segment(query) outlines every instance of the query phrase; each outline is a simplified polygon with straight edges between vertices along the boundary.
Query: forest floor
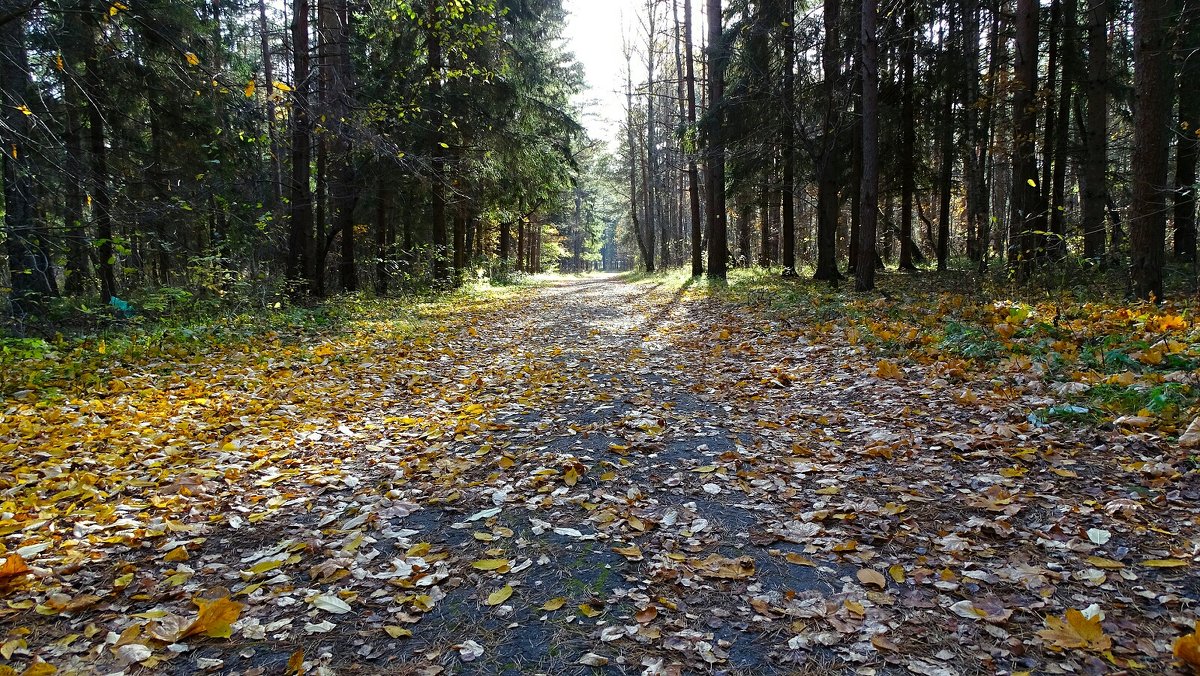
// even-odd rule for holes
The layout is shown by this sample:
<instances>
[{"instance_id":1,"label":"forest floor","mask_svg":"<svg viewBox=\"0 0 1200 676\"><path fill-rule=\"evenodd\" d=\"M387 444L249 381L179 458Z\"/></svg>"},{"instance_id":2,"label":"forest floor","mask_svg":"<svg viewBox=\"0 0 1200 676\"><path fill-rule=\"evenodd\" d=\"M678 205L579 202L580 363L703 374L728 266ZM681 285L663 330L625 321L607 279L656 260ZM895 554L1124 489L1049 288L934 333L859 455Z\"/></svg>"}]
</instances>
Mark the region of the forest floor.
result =
<instances>
[{"instance_id":1,"label":"forest floor","mask_svg":"<svg viewBox=\"0 0 1200 676\"><path fill-rule=\"evenodd\" d=\"M1194 414L1200 339L1187 309L980 303L967 292L916 288L897 297L855 297L800 283L788 297L781 282L745 275L723 290L671 276L638 280L592 276L551 279L535 288L364 312L340 325L304 331L272 330L234 339L87 341L5 363L6 401L0 428L0 674L94 673L589 674L1183 674L1171 648L1200 615L1200 476L1196 456L1175 441Z\"/></svg>"}]
</instances>

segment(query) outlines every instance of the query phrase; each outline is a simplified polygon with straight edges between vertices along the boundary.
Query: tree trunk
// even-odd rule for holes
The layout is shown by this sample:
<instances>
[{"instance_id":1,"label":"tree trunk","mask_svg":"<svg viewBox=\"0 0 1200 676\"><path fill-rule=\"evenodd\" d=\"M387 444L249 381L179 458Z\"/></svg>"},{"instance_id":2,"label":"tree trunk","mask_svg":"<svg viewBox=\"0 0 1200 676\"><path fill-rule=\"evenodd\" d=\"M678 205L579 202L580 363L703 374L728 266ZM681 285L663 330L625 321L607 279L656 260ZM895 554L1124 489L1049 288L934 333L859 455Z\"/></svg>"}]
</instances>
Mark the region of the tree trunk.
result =
<instances>
[{"instance_id":1,"label":"tree trunk","mask_svg":"<svg viewBox=\"0 0 1200 676\"><path fill-rule=\"evenodd\" d=\"M1169 82L1170 63L1166 31L1173 3L1169 0L1134 0L1134 59L1135 77L1134 134L1131 163L1133 189L1129 216L1130 226L1131 281L1136 298L1159 301L1163 299L1163 266L1166 220L1165 194L1167 183L1169 150L1167 123L1171 102Z\"/></svg>"},{"instance_id":2,"label":"tree trunk","mask_svg":"<svg viewBox=\"0 0 1200 676\"><path fill-rule=\"evenodd\" d=\"M30 314L40 314L48 298L57 294L49 258L37 230L36 221L33 176L29 161L35 156L28 137L32 128L30 107L32 87L25 41L27 1L4 0L0 5L0 13L11 18L0 25L0 102L3 106L0 140L3 144L4 222L11 288L10 303L13 314L20 317Z\"/></svg>"},{"instance_id":3,"label":"tree trunk","mask_svg":"<svg viewBox=\"0 0 1200 676\"><path fill-rule=\"evenodd\" d=\"M901 172L901 207L900 252L898 266L899 270L915 270L912 233L913 215L913 203L915 187L915 111L914 99L915 35L916 27L914 2L908 1L905 7L903 19L903 35L901 45L901 57L903 74L902 91L900 168Z\"/></svg>"},{"instance_id":4,"label":"tree trunk","mask_svg":"<svg viewBox=\"0 0 1200 676\"><path fill-rule=\"evenodd\" d=\"M269 206L272 211L278 208L282 201L282 191L281 150L275 127L276 109L274 98L269 94L273 90L274 74L267 19L267 0L259 0L258 11L261 56L263 64L264 89L268 92L266 128L270 144L269 175L271 201Z\"/></svg>"},{"instance_id":5,"label":"tree trunk","mask_svg":"<svg viewBox=\"0 0 1200 676\"><path fill-rule=\"evenodd\" d=\"M310 274L312 248L313 200L311 186L311 148L309 100L307 94L310 85L309 58L309 0L294 0L293 22L294 84L294 104L291 112L292 126L292 164L289 209L289 251L287 263L287 278L302 289L312 291L307 286Z\"/></svg>"},{"instance_id":6,"label":"tree trunk","mask_svg":"<svg viewBox=\"0 0 1200 676\"><path fill-rule=\"evenodd\" d=\"M700 195L699 174L694 149L688 150L689 204L691 220L691 244L692 276L698 276L704 273L702 224L700 209ZM694 52L692 38L692 0L684 0L684 43L686 54L687 116L689 129L694 131L696 127L696 93L694 65Z\"/></svg>"},{"instance_id":7,"label":"tree trunk","mask_svg":"<svg viewBox=\"0 0 1200 676\"><path fill-rule=\"evenodd\" d=\"M84 112L83 93L73 70L77 64L76 55L77 44L87 39L87 33L80 14L76 12L65 17L69 39L76 44L65 50L63 66L60 71L64 97L64 138L65 158L64 175L65 189L63 215L64 226L68 247L65 290L70 295L82 295L90 272L88 253L89 240L84 220L84 204L86 169L83 145L83 128L81 116Z\"/></svg>"},{"instance_id":8,"label":"tree trunk","mask_svg":"<svg viewBox=\"0 0 1200 676\"><path fill-rule=\"evenodd\" d=\"M861 32L862 108L862 172L860 206L859 247L855 269L856 275L855 289L860 292L874 289L878 206L878 180L879 176L878 143L879 91L877 19L878 0L862 0Z\"/></svg>"},{"instance_id":9,"label":"tree trunk","mask_svg":"<svg viewBox=\"0 0 1200 676\"><path fill-rule=\"evenodd\" d=\"M708 148L706 169L708 176L709 206L709 226L708 277L722 280L727 277L728 249L727 216L725 202L725 150L723 142L725 51L723 31L722 0L707 0L709 93L708 98Z\"/></svg>"},{"instance_id":10,"label":"tree trunk","mask_svg":"<svg viewBox=\"0 0 1200 676\"><path fill-rule=\"evenodd\" d=\"M97 271L100 278L102 301L107 305L115 295L116 289L115 265L117 261L112 223L112 204L109 183L105 122L102 110L104 94L106 90L101 72L98 52L100 33L99 17L89 13L88 18L92 23L89 32L84 81L89 127L93 208L93 216L96 223L97 261Z\"/></svg>"},{"instance_id":11,"label":"tree trunk","mask_svg":"<svg viewBox=\"0 0 1200 676\"><path fill-rule=\"evenodd\" d=\"M449 272L447 261L447 237L445 169L445 161L441 129L443 121L442 80L443 58L441 36L438 31L441 21L436 10L439 3L434 0L427 0L427 10L426 43L428 63L430 114L431 122L429 143L430 155L432 159L430 223L433 249L433 272L436 282L446 282Z\"/></svg>"},{"instance_id":12,"label":"tree trunk","mask_svg":"<svg viewBox=\"0 0 1200 676\"><path fill-rule=\"evenodd\" d=\"M1036 253L1036 233L1039 216L1043 211L1039 189L1035 141L1036 127L1036 85L1038 54L1038 0L1017 0L1016 27L1016 51L1014 68L1013 127L1012 220L1010 224L1009 263L1015 270L1019 281L1027 279L1032 270Z\"/></svg>"},{"instance_id":13,"label":"tree trunk","mask_svg":"<svg viewBox=\"0 0 1200 676\"><path fill-rule=\"evenodd\" d=\"M1175 184L1173 208L1174 255L1181 260L1192 262L1196 260L1197 237L1196 232L1196 194L1197 160L1200 149L1200 1L1188 0L1181 15L1180 36L1182 62L1178 78L1179 113L1177 126Z\"/></svg>"},{"instance_id":14,"label":"tree trunk","mask_svg":"<svg viewBox=\"0 0 1200 676\"><path fill-rule=\"evenodd\" d=\"M1108 199L1107 178L1108 114L1108 20L1111 0L1091 0L1087 32L1088 40L1088 77L1086 82L1087 120L1083 135L1085 161L1081 173L1082 193L1081 226L1083 231L1085 259L1099 262L1104 258L1106 243L1105 210Z\"/></svg>"},{"instance_id":15,"label":"tree trunk","mask_svg":"<svg viewBox=\"0 0 1200 676\"><path fill-rule=\"evenodd\" d=\"M796 276L795 239L795 166L796 162L795 115L795 0L784 0L783 5L784 12L783 27L783 124L782 142L783 146L782 227L783 250L782 254L783 276ZM829 262L836 275L836 242L829 250ZM827 5L832 2L836 5L839 0L828 0ZM834 49L838 40L834 37Z\"/></svg>"},{"instance_id":16,"label":"tree trunk","mask_svg":"<svg viewBox=\"0 0 1200 676\"><path fill-rule=\"evenodd\" d=\"M1050 231L1055 236L1051 244L1056 258L1066 257L1067 252L1066 210L1065 199L1068 150L1070 143L1070 114L1075 95L1074 88L1077 76L1077 56L1078 0L1063 0L1062 51L1061 83L1055 125L1054 167L1051 184L1050 215Z\"/></svg>"},{"instance_id":17,"label":"tree trunk","mask_svg":"<svg viewBox=\"0 0 1200 676\"><path fill-rule=\"evenodd\" d=\"M941 121L941 143L939 213L935 251L938 271L946 271L948 266L949 244L951 225L951 203L953 188L952 181L955 150L953 135L952 83L952 73L949 51L943 42L940 57L945 90L943 94ZM951 27L949 45L957 45L957 24L951 10L947 19ZM976 77L976 73L968 73L966 77ZM939 43L942 38L939 32Z\"/></svg>"},{"instance_id":18,"label":"tree trunk","mask_svg":"<svg viewBox=\"0 0 1200 676\"><path fill-rule=\"evenodd\" d=\"M818 171L817 238L817 261L814 280L835 281L841 278L836 261L836 241L839 211L838 178L838 148L836 128L836 115L840 108L838 91L840 76L839 68L841 60L838 26L841 0L825 0L823 16L824 28L824 40L822 48L822 59L825 99L823 112L820 165Z\"/></svg>"},{"instance_id":19,"label":"tree trunk","mask_svg":"<svg viewBox=\"0 0 1200 676\"><path fill-rule=\"evenodd\" d=\"M388 291L389 276L387 267L389 258L387 205L388 197L387 186L382 171L377 176L376 190L375 235L376 260L375 289L376 295L382 297L387 295Z\"/></svg>"}]
</instances>

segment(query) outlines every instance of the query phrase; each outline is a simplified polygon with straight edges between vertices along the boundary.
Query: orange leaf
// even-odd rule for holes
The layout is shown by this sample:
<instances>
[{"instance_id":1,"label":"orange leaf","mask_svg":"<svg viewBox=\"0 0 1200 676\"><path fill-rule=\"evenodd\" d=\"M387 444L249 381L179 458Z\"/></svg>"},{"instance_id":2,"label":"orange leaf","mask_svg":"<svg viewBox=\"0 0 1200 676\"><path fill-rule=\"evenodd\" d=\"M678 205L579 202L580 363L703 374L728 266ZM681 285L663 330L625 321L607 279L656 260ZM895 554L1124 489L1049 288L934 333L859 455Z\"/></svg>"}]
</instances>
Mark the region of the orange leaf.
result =
<instances>
[{"instance_id":1,"label":"orange leaf","mask_svg":"<svg viewBox=\"0 0 1200 676\"><path fill-rule=\"evenodd\" d=\"M27 574L32 571L20 555L13 553L8 556L3 565L0 565L0 582L6 581L7 579Z\"/></svg>"},{"instance_id":2,"label":"orange leaf","mask_svg":"<svg viewBox=\"0 0 1200 676\"><path fill-rule=\"evenodd\" d=\"M1179 638L1175 641L1173 648L1173 654L1179 660L1191 666L1194 671L1200 674L1200 621L1198 621L1192 634L1186 635Z\"/></svg>"},{"instance_id":3,"label":"orange leaf","mask_svg":"<svg viewBox=\"0 0 1200 676\"><path fill-rule=\"evenodd\" d=\"M286 673L290 675L298 675L303 674L303 667L305 652L303 648L297 650L290 656L286 666Z\"/></svg>"}]
</instances>

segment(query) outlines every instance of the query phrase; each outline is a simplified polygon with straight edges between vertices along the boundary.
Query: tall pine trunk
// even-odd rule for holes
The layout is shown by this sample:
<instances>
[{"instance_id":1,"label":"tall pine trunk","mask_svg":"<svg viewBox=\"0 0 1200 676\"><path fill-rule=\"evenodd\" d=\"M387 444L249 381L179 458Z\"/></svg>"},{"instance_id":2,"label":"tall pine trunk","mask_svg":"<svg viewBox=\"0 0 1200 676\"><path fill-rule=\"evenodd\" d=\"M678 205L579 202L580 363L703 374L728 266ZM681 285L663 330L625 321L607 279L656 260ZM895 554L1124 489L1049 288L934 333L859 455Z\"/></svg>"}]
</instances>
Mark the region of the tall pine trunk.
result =
<instances>
[{"instance_id":1,"label":"tall pine trunk","mask_svg":"<svg viewBox=\"0 0 1200 676\"><path fill-rule=\"evenodd\" d=\"M25 27L28 2L6 0L0 3L0 13L7 17L7 21L0 23L0 102L3 106L0 140L3 150L4 208L4 225L11 284L10 303L13 314L20 317L30 314L39 314L50 296L57 295L50 260L37 231L33 176L30 160L35 156L28 137L32 129L30 108L32 88L26 45Z\"/></svg>"},{"instance_id":2,"label":"tall pine trunk","mask_svg":"<svg viewBox=\"0 0 1200 676\"><path fill-rule=\"evenodd\" d=\"M1178 79L1178 110L1175 175L1175 186L1173 208L1174 254L1180 260L1195 261L1197 244L1196 225L1196 194L1197 160L1200 149L1200 1L1188 0L1181 15L1179 52L1183 57Z\"/></svg>"},{"instance_id":3,"label":"tall pine trunk","mask_svg":"<svg viewBox=\"0 0 1200 676\"><path fill-rule=\"evenodd\" d=\"M841 278L836 261L836 242L839 212L838 177L839 160L836 128L839 103L840 70L841 54L838 27L840 15L840 0L825 0L823 13L824 39L822 50L822 63L824 82L824 109L823 113L820 162L818 169L817 241L817 264L813 279L833 282Z\"/></svg>"},{"instance_id":4,"label":"tall pine trunk","mask_svg":"<svg viewBox=\"0 0 1200 676\"><path fill-rule=\"evenodd\" d=\"M900 167L901 173L901 213L899 270L914 270L915 244L913 237L913 205L915 186L915 105L914 98L915 36L916 28L914 2L906 2L903 19L903 35L901 45L902 76L901 133Z\"/></svg>"},{"instance_id":5,"label":"tall pine trunk","mask_svg":"<svg viewBox=\"0 0 1200 676\"><path fill-rule=\"evenodd\" d=\"M1167 184L1169 148L1167 133L1167 121L1171 106L1170 67L1166 27L1173 4L1170 0L1134 0L1134 62L1135 76L1134 135L1132 153L1132 200L1129 213L1131 280L1136 298L1163 300L1163 271L1166 218L1165 192Z\"/></svg>"},{"instance_id":6,"label":"tall pine trunk","mask_svg":"<svg viewBox=\"0 0 1200 676\"><path fill-rule=\"evenodd\" d=\"M1085 159L1081 172L1082 193L1081 220L1084 242L1084 257L1099 263L1105 256L1106 241L1105 210L1108 199L1107 179L1108 111L1108 21L1111 0L1091 0L1087 30L1088 60L1086 88L1087 116L1083 137Z\"/></svg>"},{"instance_id":7,"label":"tall pine trunk","mask_svg":"<svg viewBox=\"0 0 1200 676\"><path fill-rule=\"evenodd\" d=\"M308 0L294 0L292 45L294 62L293 71L294 84L293 89L294 102L291 113L292 127L292 158L290 196L288 208L289 226L289 249L287 263L287 276L290 281L310 291L313 243L313 198L310 184L312 152L311 144L309 99L308 94L310 83L309 34L309 16L310 6Z\"/></svg>"},{"instance_id":8,"label":"tall pine trunk","mask_svg":"<svg viewBox=\"0 0 1200 676\"><path fill-rule=\"evenodd\" d=\"M878 0L862 0L861 29L862 127L862 171L860 197L859 247L855 266L857 291L868 291L874 289L878 208L879 159L878 154L879 85L877 20Z\"/></svg>"},{"instance_id":9,"label":"tall pine trunk","mask_svg":"<svg viewBox=\"0 0 1200 676\"><path fill-rule=\"evenodd\" d=\"M709 226L708 277L715 279L725 279L727 275L728 259L728 236L725 189L725 151L723 139L724 131L724 100L725 50L723 30L722 0L707 0L709 93L708 98L708 147L706 169L708 176L709 206Z\"/></svg>"},{"instance_id":10,"label":"tall pine trunk","mask_svg":"<svg viewBox=\"0 0 1200 676\"><path fill-rule=\"evenodd\" d=\"M1027 279L1032 271L1036 252L1038 220L1043 211L1038 180L1035 139L1037 121L1036 86L1038 55L1038 0L1017 0L1016 25L1016 51L1014 69L1012 189L1012 219L1010 223L1009 263L1015 270L1019 280Z\"/></svg>"},{"instance_id":11,"label":"tall pine trunk","mask_svg":"<svg viewBox=\"0 0 1200 676\"><path fill-rule=\"evenodd\" d=\"M704 274L703 247L703 236L700 205L700 187L699 176L694 147L688 151L689 203L691 222L691 254L692 276L698 276ZM694 61L694 51L692 37L692 0L684 0L684 46L686 54L687 116L689 130L695 133L697 117L696 92Z\"/></svg>"}]
</instances>

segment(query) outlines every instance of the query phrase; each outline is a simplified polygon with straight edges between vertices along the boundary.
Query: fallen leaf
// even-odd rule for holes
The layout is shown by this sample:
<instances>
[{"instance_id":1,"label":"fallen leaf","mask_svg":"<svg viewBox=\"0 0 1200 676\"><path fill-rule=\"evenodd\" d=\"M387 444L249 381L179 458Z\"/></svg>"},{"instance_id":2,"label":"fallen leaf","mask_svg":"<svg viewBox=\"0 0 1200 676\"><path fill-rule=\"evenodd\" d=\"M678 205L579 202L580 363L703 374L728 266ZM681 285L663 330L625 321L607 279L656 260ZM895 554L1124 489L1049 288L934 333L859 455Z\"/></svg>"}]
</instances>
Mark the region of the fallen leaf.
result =
<instances>
[{"instance_id":1,"label":"fallen leaf","mask_svg":"<svg viewBox=\"0 0 1200 676\"><path fill-rule=\"evenodd\" d=\"M880 573L871 569L860 569L857 573L857 577L860 582L865 585L872 585L880 589L886 588L887 584L886 578Z\"/></svg>"},{"instance_id":2,"label":"fallen leaf","mask_svg":"<svg viewBox=\"0 0 1200 676\"><path fill-rule=\"evenodd\" d=\"M1192 633L1178 638L1174 643L1173 648L1173 654L1175 658L1190 666L1194 672L1200 673L1200 621L1196 621L1195 625Z\"/></svg>"},{"instance_id":3,"label":"fallen leaf","mask_svg":"<svg viewBox=\"0 0 1200 676\"><path fill-rule=\"evenodd\" d=\"M1077 609L1067 609L1064 619L1049 615L1045 620L1046 628L1037 633L1053 649L1073 649L1077 648L1100 652L1110 649L1112 645L1111 639L1103 632L1099 618L1089 619Z\"/></svg>"},{"instance_id":4,"label":"fallen leaf","mask_svg":"<svg viewBox=\"0 0 1200 676\"><path fill-rule=\"evenodd\" d=\"M311 601L311 605L319 609L335 614L344 614L352 611L351 606L341 599L335 596L329 595L319 595Z\"/></svg>"},{"instance_id":5,"label":"fallen leaf","mask_svg":"<svg viewBox=\"0 0 1200 676\"><path fill-rule=\"evenodd\" d=\"M513 595L513 589L510 584L505 586L491 593L487 598L485 602L487 606L496 606L508 600Z\"/></svg>"},{"instance_id":6,"label":"fallen leaf","mask_svg":"<svg viewBox=\"0 0 1200 676\"><path fill-rule=\"evenodd\" d=\"M180 635L179 640L200 634L213 638L229 638L232 633L232 625L239 617L244 605L230 600L226 597L209 600L197 597L192 600L199 608L198 616Z\"/></svg>"},{"instance_id":7,"label":"fallen leaf","mask_svg":"<svg viewBox=\"0 0 1200 676\"><path fill-rule=\"evenodd\" d=\"M579 664L594 667L601 667L606 665L610 662L608 658L589 652L579 658L576 663Z\"/></svg>"}]
</instances>

